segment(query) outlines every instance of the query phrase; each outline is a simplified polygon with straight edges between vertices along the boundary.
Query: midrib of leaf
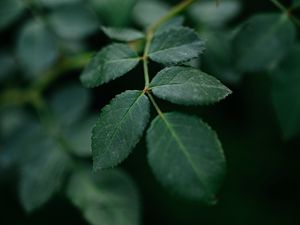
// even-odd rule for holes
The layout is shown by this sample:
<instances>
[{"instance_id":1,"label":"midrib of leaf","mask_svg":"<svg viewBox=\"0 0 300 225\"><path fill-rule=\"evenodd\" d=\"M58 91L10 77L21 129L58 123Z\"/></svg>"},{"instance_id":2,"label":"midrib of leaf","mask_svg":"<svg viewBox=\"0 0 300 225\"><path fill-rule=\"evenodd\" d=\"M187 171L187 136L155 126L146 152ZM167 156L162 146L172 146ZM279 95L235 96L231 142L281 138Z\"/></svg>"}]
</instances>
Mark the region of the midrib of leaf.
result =
<instances>
[{"instance_id":1,"label":"midrib of leaf","mask_svg":"<svg viewBox=\"0 0 300 225\"><path fill-rule=\"evenodd\" d=\"M183 154L186 158L190 164L192 168L196 174L198 179L203 185L208 190L206 183L201 179L201 175L202 175L201 171L197 169L197 167L194 163L191 156L190 155L188 151L177 135L172 126L165 117L163 113L159 113L159 115L164 122L167 128L170 132L172 136L173 136L180 149L181 149Z\"/></svg>"},{"instance_id":2,"label":"midrib of leaf","mask_svg":"<svg viewBox=\"0 0 300 225\"><path fill-rule=\"evenodd\" d=\"M129 61L140 60L140 57L137 57L133 58L126 58L122 59L110 60L105 61L104 59L104 62L105 64L109 64L113 63L122 62Z\"/></svg>"},{"instance_id":3,"label":"midrib of leaf","mask_svg":"<svg viewBox=\"0 0 300 225\"><path fill-rule=\"evenodd\" d=\"M123 116L121 120L119 121L117 126L115 128L113 132L112 136L108 145L110 147L114 138L115 138L116 134L119 130L120 127L122 123L125 119L130 111L131 111L133 107L139 99L140 97L144 95L144 93L141 93L136 99L130 106Z\"/></svg>"}]
</instances>

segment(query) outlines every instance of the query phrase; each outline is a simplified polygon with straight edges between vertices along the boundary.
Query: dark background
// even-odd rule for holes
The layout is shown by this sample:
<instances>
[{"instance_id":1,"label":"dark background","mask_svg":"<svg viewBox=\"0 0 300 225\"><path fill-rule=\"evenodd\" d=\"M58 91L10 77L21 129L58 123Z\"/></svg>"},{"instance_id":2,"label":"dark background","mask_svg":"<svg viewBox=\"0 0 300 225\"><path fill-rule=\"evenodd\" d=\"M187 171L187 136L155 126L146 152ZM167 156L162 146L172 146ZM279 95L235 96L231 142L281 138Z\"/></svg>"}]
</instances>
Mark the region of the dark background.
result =
<instances>
[{"instance_id":1,"label":"dark background","mask_svg":"<svg viewBox=\"0 0 300 225\"><path fill-rule=\"evenodd\" d=\"M185 201L167 192L154 178L147 164L144 139L139 144L133 153L121 166L131 174L138 185L142 198L143 224L148 225L202 225L251 225L255 224L272 225L295 225L300 224L300 174L300 140L296 138L289 140L283 139L270 99L270 82L266 74L259 74L245 75L240 84L236 85L227 84L233 90L233 94L223 101L213 106L199 107L180 107L161 101L164 111L173 110L180 110L199 115L216 130L222 143L227 160L227 176L223 186L218 196L219 200L218 204L212 207L207 207ZM0 224L54 224L87 224L77 211L65 198L62 194L55 197L45 206L31 215L26 215L20 205L16 191L16 181L8 174L0 180ZM119 79L112 83L93 90L94 104L92 108L95 112L104 105L108 103L111 98L125 89L135 89L143 86L143 76L140 68L136 68L129 76ZM244 1L243 11L237 19L231 22L233 27L254 13L272 11L278 10L268 1ZM108 43L108 39L101 37L101 43L98 36L90 39L91 46L96 49ZM9 44L15 34L13 27L1 34L2 42ZM58 81L56 85L61 85L73 78L67 77ZM78 76L81 71L74 71Z\"/></svg>"}]
</instances>

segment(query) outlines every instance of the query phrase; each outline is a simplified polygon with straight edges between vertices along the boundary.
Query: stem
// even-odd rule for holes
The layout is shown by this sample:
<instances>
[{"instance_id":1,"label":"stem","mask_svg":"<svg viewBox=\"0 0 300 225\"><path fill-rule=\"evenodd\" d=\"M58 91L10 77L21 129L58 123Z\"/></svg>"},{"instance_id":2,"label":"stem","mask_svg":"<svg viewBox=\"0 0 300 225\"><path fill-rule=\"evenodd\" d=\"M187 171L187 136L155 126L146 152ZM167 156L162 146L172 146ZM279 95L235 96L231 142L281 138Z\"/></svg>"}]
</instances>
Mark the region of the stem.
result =
<instances>
[{"instance_id":1,"label":"stem","mask_svg":"<svg viewBox=\"0 0 300 225\"><path fill-rule=\"evenodd\" d=\"M275 6L281 10L286 13L287 11L288 13L288 11L284 5L282 4L277 0L270 0Z\"/></svg>"},{"instance_id":2,"label":"stem","mask_svg":"<svg viewBox=\"0 0 300 225\"><path fill-rule=\"evenodd\" d=\"M151 102L155 108L158 114L162 117L164 117L163 114L163 113L159 107L151 93L148 92L147 94Z\"/></svg>"},{"instance_id":3,"label":"stem","mask_svg":"<svg viewBox=\"0 0 300 225\"><path fill-rule=\"evenodd\" d=\"M152 25L149 28L150 31L148 32L152 32L152 33L163 24L174 17L175 16L186 9L187 8L196 1L194 0L185 0L183 1L171 9L166 15L162 17Z\"/></svg>"},{"instance_id":4,"label":"stem","mask_svg":"<svg viewBox=\"0 0 300 225\"><path fill-rule=\"evenodd\" d=\"M150 80L149 78L148 59L148 55L150 48L151 43L154 35L154 33L160 26L166 22L171 19L179 13L183 11L196 1L194 0L185 0L180 3L172 8L169 12L149 27L146 33L146 42L144 51L142 59L143 59L144 74L145 82L145 89L147 89L149 85Z\"/></svg>"}]
</instances>

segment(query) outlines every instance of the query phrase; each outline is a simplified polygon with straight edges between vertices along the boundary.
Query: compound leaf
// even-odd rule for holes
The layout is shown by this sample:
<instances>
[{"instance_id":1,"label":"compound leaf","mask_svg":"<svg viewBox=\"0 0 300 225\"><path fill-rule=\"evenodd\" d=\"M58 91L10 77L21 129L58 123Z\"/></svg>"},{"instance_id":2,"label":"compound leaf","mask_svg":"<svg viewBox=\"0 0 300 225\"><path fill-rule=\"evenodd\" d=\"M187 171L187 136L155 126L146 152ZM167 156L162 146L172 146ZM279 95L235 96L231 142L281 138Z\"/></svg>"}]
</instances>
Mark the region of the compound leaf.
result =
<instances>
[{"instance_id":1,"label":"compound leaf","mask_svg":"<svg viewBox=\"0 0 300 225\"><path fill-rule=\"evenodd\" d=\"M94 166L94 170L98 170L115 166L125 159L130 153L132 149L138 142L141 137L149 119L150 113L149 105L150 105L148 98L140 91L127 91L113 98L110 104L104 107L96 124L92 132L92 149Z\"/></svg>"},{"instance_id":2,"label":"compound leaf","mask_svg":"<svg viewBox=\"0 0 300 225\"><path fill-rule=\"evenodd\" d=\"M85 168L78 171L71 176L67 189L67 195L72 203L80 210L88 222L93 225L139 225L139 198L137 189L131 179L124 173L118 170L109 170L98 173L92 175L90 170Z\"/></svg>"},{"instance_id":3,"label":"compound leaf","mask_svg":"<svg viewBox=\"0 0 300 225\"><path fill-rule=\"evenodd\" d=\"M125 44L112 44L102 49L91 61L87 66L84 71L80 78L82 83L86 87L95 87L108 82L117 78L125 74L134 68L138 63L140 59L136 53Z\"/></svg>"},{"instance_id":4,"label":"compound leaf","mask_svg":"<svg viewBox=\"0 0 300 225\"><path fill-rule=\"evenodd\" d=\"M285 138L292 138L300 134L300 100L299 102L300 96L300 66L299 62L300 54L300 45L294 46L294 48L271 74L272 84L272 99L276 114L280 124L283 133Z\"/></svg>"},{"instance_id":5,"label":"compound leaf","mask_svg":"<svg viewBox=\"0 0 300 225\"><path fill-rule=\"evenodd\" d=\"M295 27L286 15L276 14L261 14L259 15L255 15L242 25L239 31L236 35L233 41L235 53L236 63L239 70L243 72L257 72L263 70L269 69L275 66L293 46L295 39Z\"/></svg>"},{"instance_id":6,"label":"compound leaf","mask_svg":"<svg viewBox=\"0 0 300 225\"><path fill-rule=\"evenodd\" d=\"M215 78L197 69L189 67L177 66L173 66L164 69L157 74L149 85L154 95L158 97L169 101L174 103L188 105L200 105L214 103L219 101L224 98L232 92L218 80Z\"/></svg>"},{"instance_id":7,"label":"compound leaf","mask_svg":"<svg viewBox=\"0 0 300 225\"><path fill-rule=\"evenodd\" d=\"M149 57L154 61L164 64L176 64L184 62L192 59L198 57L202 53L203 49L203 41L200 40L197 34L192 30L188 28L184 27L180 27L178 28L174 28L158 34L154 36L150 49L149 53Z\"/></svg>"},{"instance_id":8,"label":"compound leaf","mask_svg":"<svg viewBox=\"0 0 300 225\"><path fill-rule=\"evenodd\" d=\"M108 27L102 27L102 31L110 38L119 41L128 42L144 38L144 33L141 32L137 30L130 28L126 28Z\"/></svg>"},{"instance_id":9,"label":"compound leaf","mask_svg":"<svg viewBox=\"0 0 300 225\"><path fill-rule=\"evenodd\" d=\"M148 161L157 179L168 189L183 196L188 199L195 201L199 201L208 204L214 204L216 201L216 193L218 190L225 173L225 160L220 143L214 131L198 118L179 113L173 112L164 114L155 118L147 132Z\"/></svg>"}]
</instances>

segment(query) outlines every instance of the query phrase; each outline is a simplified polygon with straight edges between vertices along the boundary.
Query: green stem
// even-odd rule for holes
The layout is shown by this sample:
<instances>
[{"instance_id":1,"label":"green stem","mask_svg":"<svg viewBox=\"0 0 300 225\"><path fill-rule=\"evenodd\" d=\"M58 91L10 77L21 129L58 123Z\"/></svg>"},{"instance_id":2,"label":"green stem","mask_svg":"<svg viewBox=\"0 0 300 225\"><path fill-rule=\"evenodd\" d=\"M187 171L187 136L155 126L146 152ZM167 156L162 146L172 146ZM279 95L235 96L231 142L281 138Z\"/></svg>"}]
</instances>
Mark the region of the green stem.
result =
<instances>
[{"instance_id":1,"label":"green stem","mask_svg":"<svg viewBox=\"0 0 300 225\"><path fill-rule=\"evenodd\" d=\"M281 10L286 13L288 11L284 5L282 4L277 0L270 0L275 6Z\"/></svg>"},{"instance_id":2,"label":"green stem","mask_svg":"<svg viewBox=\"0 0 300 225\"><path fill-rule=\"evenodd\" d=\"M187 8L196 1L194 0L185 0L183 1L171 9L166 15L162 17L152 25L149 28L149 32L153 32L152 33L163 24L174 17L175 16L186 9Z\"/></svg>"},{"instance_id":3,"label":"green stem","mask_svg":"<svg viewBox=\"0 0 300 225\"><path fill-rule=\"evenodd\" d=\"M147 89L149 85L150 80L149 77L148 60L148 56L152 40L155 32L160 26L168 21L178 14L183 11L196 1L194 0L185 0L180 3L172 8L169 12L154 23L149 27L146 33L146 42L142 59L143 59L144 74L145 84L145 89Z\"/></svg>"},{"instance_id":4,"label":"green stem","mask_svg":"<svg viewBox=\"0 0 300 225\"><path fill-rule=\"evenodd\" d=\"M159 107L151 93L148 92L147 94L151 102L159 115L159 116L164 117L163 114L163 113Z\"/></svg>"}]
</instances>

